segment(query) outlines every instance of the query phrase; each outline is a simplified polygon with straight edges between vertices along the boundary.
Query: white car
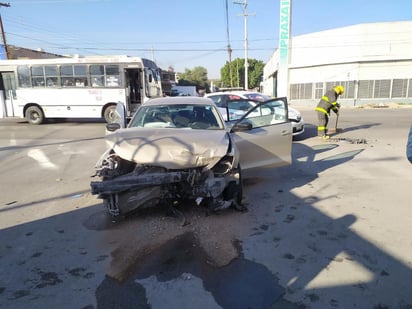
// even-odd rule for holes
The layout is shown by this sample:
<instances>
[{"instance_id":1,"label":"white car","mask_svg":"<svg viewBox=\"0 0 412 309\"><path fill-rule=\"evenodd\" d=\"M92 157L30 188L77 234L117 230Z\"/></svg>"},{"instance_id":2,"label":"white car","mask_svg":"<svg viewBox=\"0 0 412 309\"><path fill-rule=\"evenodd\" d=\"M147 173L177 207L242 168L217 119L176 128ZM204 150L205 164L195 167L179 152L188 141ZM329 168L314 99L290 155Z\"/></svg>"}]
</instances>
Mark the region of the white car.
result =
<instances>
[{"instance_id":1,"label":"white car","mask_svg":"<svg viewBox=\"0 0 412 309\"><path fill-rule=\"evenodd\" d=\"M273 167L291 164L292 129L287 117L287 102L285 98L275 99L256 105L249 113L257 112L255 117L241 117L228 128L216 106L210 99L198 97L166 97L150 100L139 107L127 126L124 104L119 103L116 108L117 122L107 124L106 129L110 132L106 137L108 148L96 165L96 174L101 180L91 182L91 191L103 200L108 212L113 216L124 215L135 210L160 204L166 207L177 205L182 201L191 201L209 208L213 211L233 207L242 210L242 171L263 167ZM272 113L262 112L261 110L272 111Z\"/></svg>"},{"instance_id":2,"label":"white car","mask_svg":"<svg viewBox=\"0 0 412 309\"><path fill-rule=\"evenodd\" d=\"M228 121L239 118L241 116L251 107L257 105L252 102L261 102L266 101L271 99L270 97L258 92L242 91L225 91L221 92L217 92L206 94L205 97L212 99L218 107L224 117L226 121ZM304 121L299 111L291 107L288 107L288 119L292 122L293 132L293 136L301 135L304 131ZM238 99L250 100L250 102L240 100Z\"/></svg>"}]
</instances>

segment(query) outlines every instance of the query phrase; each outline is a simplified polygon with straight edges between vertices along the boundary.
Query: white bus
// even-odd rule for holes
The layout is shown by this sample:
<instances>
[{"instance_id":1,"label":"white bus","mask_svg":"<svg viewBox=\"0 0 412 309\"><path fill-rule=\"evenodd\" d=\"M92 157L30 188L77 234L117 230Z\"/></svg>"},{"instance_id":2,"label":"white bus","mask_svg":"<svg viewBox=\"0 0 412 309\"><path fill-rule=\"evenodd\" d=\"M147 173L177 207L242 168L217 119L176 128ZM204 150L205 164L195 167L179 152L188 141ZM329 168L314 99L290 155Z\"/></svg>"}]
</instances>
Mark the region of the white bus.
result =
<instances>
[{"instance_id":1,"label":"white bus","mask_svg":"<svg viewBox=\"0 0 412 309\"><path fill-rule=\"evenodd\" d=\"M40 124L47 118L98 118L103 117L107 122L111 122L116 104L120 102L125 104L128 116L132 115L139 105L151 98L163 96L160 75L160 68L152 61L144 58L124 56L94 56L88 57L41 59L11 60L0 60L0 117L25 117L30 124Z\"/></svg>"}]
</instances>

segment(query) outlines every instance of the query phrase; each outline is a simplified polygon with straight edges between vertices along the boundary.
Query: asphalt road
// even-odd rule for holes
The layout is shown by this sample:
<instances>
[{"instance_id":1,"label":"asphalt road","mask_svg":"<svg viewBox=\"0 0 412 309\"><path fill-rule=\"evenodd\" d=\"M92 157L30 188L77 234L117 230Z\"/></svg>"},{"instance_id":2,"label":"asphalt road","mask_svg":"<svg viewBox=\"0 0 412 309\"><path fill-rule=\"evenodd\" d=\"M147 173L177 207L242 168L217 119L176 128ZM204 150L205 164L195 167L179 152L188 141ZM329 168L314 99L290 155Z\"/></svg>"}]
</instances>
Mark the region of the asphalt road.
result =
<instances>
[{"instance_id":1,"label":"asphalt road","mask_svg":"<svg viewBox=\"0 0 412 309\"><path fill-rule=\"evenodd\" d=\"M36 126L12 119L0 120L0 307L8 308L367 308L412 308L412 240L411 210L412 166L406 158L406 142L412 119L412 108L392 109L342 109L339 126L344 131L325 143L316 137L316 115L312 109L300 108L307 124L305 134L294 141L292 166L264 171L245 179L244 202L250 210L245 214L230 210L218 215L206 216L202 209L182 209L187 224L183 226L181 218L166 216L164 210L154 210L131 217L121 222L113 222L105 216L100 200L90 194L90 183L96 161L105 148L103 122L73 120Z\"/></svg>"}]
</instances>

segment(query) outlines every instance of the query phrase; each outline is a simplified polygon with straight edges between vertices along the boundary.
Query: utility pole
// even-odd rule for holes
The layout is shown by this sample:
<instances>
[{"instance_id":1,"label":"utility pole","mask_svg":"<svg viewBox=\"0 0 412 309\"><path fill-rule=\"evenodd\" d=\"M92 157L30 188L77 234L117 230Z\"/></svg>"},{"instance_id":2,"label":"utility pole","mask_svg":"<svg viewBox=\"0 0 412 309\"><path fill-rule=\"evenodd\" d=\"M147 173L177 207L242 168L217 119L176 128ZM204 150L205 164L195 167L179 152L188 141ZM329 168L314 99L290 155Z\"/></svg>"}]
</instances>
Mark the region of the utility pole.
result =
<instances>
[{"instance_id":1,"label":"utility pole","mask_svg":"<svg viewBox=\"0 0 412 309\"><path fill-rule=\"evenodd\" d=\"M4 46L4 48L6 55L6 59L9 59L9 54L6 39L4 30L2 21L1 14L0 15L0 29ZM0 3L0 6L9 7L10 7L10 4L8 3Z\"/></svg>"},{"instance_id":2,"label":"utility pole","mask_svg":"<svg viewBox=\"0 0 412 309\"><path fill-rule=\"evenodd\" d=\"M244 26L244 33L245 37L244 40L245 60L245 65L244 63L245 69L245 82L244 86L245 90L248 90L248 66L249 68L248 61L248 33L247 28L248 30L247 23L247 17L250 16L255 15L255 13L248 14L247 11L247 4L248 6L247 0L242 1L244 2L234 2L234 4L238 4L243 5Z\"/></svg>"},{"instance_id":3,"label":"utility pole","mask_svg":"<svg viewBox=\"0 0 412 309\"><path fill-rule=\"evenodd\" d=\"M227 40L228 44L227 47L229 59L229 69L230 81L230 85L233 89L233 82L232 65L232 59L231 57L232 51L230 43L230 34L229 27L228 8L228 1L226 0L226 22Z\"/></svg>"}]
</instances>

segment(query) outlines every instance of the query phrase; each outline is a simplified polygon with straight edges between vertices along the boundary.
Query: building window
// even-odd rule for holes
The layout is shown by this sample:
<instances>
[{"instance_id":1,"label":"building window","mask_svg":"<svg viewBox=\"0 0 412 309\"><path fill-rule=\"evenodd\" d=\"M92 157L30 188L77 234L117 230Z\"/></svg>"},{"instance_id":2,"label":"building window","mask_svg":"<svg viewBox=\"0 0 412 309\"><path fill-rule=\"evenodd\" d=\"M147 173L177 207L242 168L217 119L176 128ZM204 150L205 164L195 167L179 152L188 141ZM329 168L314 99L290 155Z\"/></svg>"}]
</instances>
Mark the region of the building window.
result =
<instances>
[{"instance_id":1,"label":"building window","mask_svg":"<svg viewBox=\"0 0 412 309\"><path fill-rule=\"evenodd\" d=\"M410 98L412 97L412 79L409 79L408 92L408 93L407 97Z\"/></svg>"},{"instance_id":2,"label":"building window","mask_svg":"<svg viewBox=\"0 0 412 309\"><path fill-rule=\"evenodd\" d=\"M377 80L375 81L374 92L374 98L389 98L390 96L391 80Z\"/></svg>"},{"instance_id":3,"label":"building window","mask_svg":"<svg viewBox=\"0 0 412 309\"><path fill-rule=\"evenodd\" d=\"M372 80L360 80L359 83L358 96L360 99L365 98L371 98L373 97L374 81Z\"/></svg>"},{"instance_id":4,"label":"building window","mask_svg":"<svg viewBox=\"0 0 412 309\"><path fill-rule=\"evenodd\" d=\"M343 84L345 88L345 89L344 93L342 97L343 98L353 99L355 96L355 82L353 81L347 81Z\"/></svg>"},{"instance_id":5,"label":"building window","mask_svg":"<svg viewBox=\"0 0 412 309\"><path fill-rule=\"evenodd\" d=\"M324 93L323 84L322 82L319 82L315 83L315 99L320 99L323 95Z\"/></svg>"},{"instance_id":6,"label":"building window","mask_svg":"<svg viewBox=\"0 0 412 309\"><path fill-rule=\"evenodd\" d=\"M290 87L290 92L291 100L301 100L308 99L308 100L312 99L313 88L313 84L311 83L306 83L302 84L292 84Z\"/></svg>"},{"instance_id":7,"label":"building window","mask_svg":"<svg viewBox=\"0 0 412 309\"><path fill-rule=\"evenodd\" d=\"M407 93L407 86L408 80L406 79L395 79L393 80L392 89L392 98L405 98Z\"/></svg>"},{"instance_id":8,"label":"building window","mask_svg":"<svg viewBox=\"0 0 412 309\"><path fill-rule=\"evenodd\" d=\"M299 96L299 84L291 84L290 87L290 96L291 100L297 100Z\"/></svg>"},{"instance_id":9,"label":"building window","mask_svg":"<svg viewBox=\"0 0 412 309\"><path fill-rule=\"evenodd\" d=\"M355 82L353 81L336 81L332 82L328 82L327 81L326 86L328 90L333 88L334 86L341 85L343 86L345 90L343 95L340 96L340 98L345 99L354 98L355 84Z\"/></svg>"}]
</instances>

